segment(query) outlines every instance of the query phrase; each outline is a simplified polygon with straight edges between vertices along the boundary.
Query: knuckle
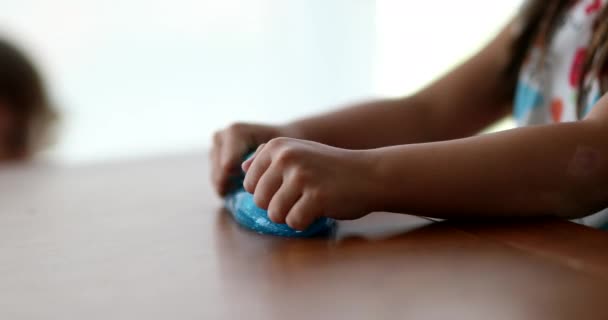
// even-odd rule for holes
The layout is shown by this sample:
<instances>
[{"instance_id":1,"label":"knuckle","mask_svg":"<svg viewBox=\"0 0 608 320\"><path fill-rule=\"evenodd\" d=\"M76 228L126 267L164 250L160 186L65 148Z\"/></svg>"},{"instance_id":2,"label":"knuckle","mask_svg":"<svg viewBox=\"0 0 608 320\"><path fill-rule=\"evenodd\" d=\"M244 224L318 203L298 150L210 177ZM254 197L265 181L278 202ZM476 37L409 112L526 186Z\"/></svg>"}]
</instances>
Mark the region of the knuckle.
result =
<instances>
[{"instance_id":1,"label":"knuckle","mask_svg":"<svg viewBox=\"0 0 608 320\"><path fill-rule=\"evenodd\" d=\"M276 160L279 164L286 165L293 163L297 156L297 152L292 148L286 147L279 151L276 155Z\"/></svg>"},{"instance_id":2,"label":"knuckle","mask_svg":"<svg viewBox=\"0 0 608 320\"><path fill-rule=\"evenodd\" d=\"M286 145L289 140L289 138L281 137L277 137L279 138L274 138L269 141L267 145L271 148L278 148Z\"/></svg>"},{"instance_id":3,"label":"knuckle","mask_svg":"<svg viewBox=\"0 0 608 320\"><path fill-rule=\"evenodd\" d=\"M270 140L265 144L265 147L268 149L274 149L280 146L281 142L280 142L279 138L275 138Z\"/></svg>"},{"instance_id":4,"label":"knuckle","mask_svg":"<svg viewBox=\"0 0 608 320\"><path fill-rule=\"evenodd\" d=\"M291 175L291 179L292 181L295 185L300 186L304 185L308 182L309 178L309 177L308 173L304 170L300 168L294 168L294 169Z\"/></svg>"}]
</instances>

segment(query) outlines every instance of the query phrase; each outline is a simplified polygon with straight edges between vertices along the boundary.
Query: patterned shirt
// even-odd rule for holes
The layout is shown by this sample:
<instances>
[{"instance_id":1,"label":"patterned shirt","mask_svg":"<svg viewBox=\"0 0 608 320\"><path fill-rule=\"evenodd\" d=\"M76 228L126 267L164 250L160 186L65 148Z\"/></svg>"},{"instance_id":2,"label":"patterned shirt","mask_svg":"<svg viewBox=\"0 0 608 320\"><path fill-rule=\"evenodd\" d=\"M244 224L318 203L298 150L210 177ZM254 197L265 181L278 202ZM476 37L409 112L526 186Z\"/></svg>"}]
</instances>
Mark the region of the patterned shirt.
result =
<instances>
[{"instance_id":1,"label":"patterned shirt","mask_svg":"<svg viewBox=\"0 0 608 320\"><path fill-rule=\"evenodd\" d=\"M598 75L590 73L584 81L591 84L591 89L583 103L582 116L577 110L577 98L579 81L582 67L593 32L593 27L597 17L608 0L577 0L560 19L555 33L544 53L538 45L533 46L523 64L519 77L516 93L513 113L518 126L576 121L589 112L601 97L601 93ZM578 221L590 225L598 226L604 224L604 220L608 221L608 209Z\"/></svg>"}]
</instances>

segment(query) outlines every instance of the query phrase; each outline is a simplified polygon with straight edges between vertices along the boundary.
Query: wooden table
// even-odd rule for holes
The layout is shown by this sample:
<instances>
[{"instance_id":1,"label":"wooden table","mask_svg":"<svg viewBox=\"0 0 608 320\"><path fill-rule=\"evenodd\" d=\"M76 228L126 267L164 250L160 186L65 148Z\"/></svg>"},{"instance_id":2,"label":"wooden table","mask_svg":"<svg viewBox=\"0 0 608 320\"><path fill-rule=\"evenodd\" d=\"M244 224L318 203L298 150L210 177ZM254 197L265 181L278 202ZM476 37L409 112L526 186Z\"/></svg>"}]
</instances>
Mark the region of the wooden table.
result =
<instances>
[{"instance_id":1,"label":"wooden table","mask_svg":"<svg viewBox=\"0 0 608 320\"><path fill-rule=\"evenodd\" d=\"M330 238L291 240L258 235L239 228L221 207L222 203L212 192L209 184L207 155L195 154L73 168L31 165L0 170L0 319L448 319L608 319L608 237L606 233L562 221L550 220L521 223L435 223L427 219L406 215L376 213L358 221L340 223L337 234Z\"/></svg>"}]
</instances>

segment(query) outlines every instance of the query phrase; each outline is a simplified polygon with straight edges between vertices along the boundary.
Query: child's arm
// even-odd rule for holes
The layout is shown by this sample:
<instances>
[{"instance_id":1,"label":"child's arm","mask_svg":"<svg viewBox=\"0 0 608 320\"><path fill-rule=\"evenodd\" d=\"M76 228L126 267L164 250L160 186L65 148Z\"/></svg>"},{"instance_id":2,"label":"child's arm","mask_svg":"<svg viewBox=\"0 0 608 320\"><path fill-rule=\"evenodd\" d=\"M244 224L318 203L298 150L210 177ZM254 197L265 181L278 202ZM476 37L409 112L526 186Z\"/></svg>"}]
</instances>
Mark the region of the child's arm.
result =
<instances>
[{"instance_id":1,"label":"child's arm","mask_svg":"<svg viewBox=\"0 0 608 320\"><path fill-rule=\"evenodd\" d=\"M577 122L520 128L498 133L442 142L416 144L358 151L334 148L319 144L292 139L273 140L259 150L254 157L244 164L247 174L244 184L246 189L253 193L257 204L269 210L269 215L275 222L286 222L295 228L304 228L319 216L324 215L341 219L357 218L372 211L389 211L404 212L443 218L518 216L556 216L571 218L585 216L608 206L608 94L598 104L587 118Z\"/></svg>"},{"instance_id":2,"label":"child's arm","mask_svg":"<svg viewBox=\"0 0 608 320\"><path fill-rule=\"evenodd\" d=\"M502 72L508 63L512 38L507 26L489 45L468 61L420 92L410 97L392 100L381 100L347 108L327 114L294 122L284 126L271 126L248 124L235 124L216 133L211 154L213 170L213 182L218 192L222 195L226 192L228 177L236 171L244 154L248 149L277 137L289 137L315 141L342 148L357 149L375 148L392 145L435 141L465 137L474 134L509 113L512 92L504 86ZM419 63L432 63L432 61L423 61Z\"/></svg>"},{"instance_id":3,"label":"child's arm","mask_svg":"<svg viewBox=\"0 0 608 320\"><path fill-rule=\"evenodd\" d=\"M596 116L577 122L520 128L498 133L451 141L372 150L378 160L379 172L388 187L379 194L382 210L416 213L441 218L512 216L540 216L547 215L571 218L586 216L608 206L608 112L604 117ZM608 109L608 97L595 108Z\"/></svg>"},{"instance_id":4,"label":"child's arm","mask_svg":"<svg viewBox=\"0 0 608 320\"><path fill-rule=\"evenodd\" d=\"M348 107L344 109L291 123L287 126L295 138L310 140L342 148L355 149L376 148L385 146L453 139L473 135L509 113L513 94L512 90L506 86L503 72L510 59L512 36L511 27L506 27L488 46L454 70L414 95L396 100L382 100ZM420 61L419 63L428 64L433 61ZM445 53L449 55L450 49L446 48Z\"/></svg>"}]
</instances>

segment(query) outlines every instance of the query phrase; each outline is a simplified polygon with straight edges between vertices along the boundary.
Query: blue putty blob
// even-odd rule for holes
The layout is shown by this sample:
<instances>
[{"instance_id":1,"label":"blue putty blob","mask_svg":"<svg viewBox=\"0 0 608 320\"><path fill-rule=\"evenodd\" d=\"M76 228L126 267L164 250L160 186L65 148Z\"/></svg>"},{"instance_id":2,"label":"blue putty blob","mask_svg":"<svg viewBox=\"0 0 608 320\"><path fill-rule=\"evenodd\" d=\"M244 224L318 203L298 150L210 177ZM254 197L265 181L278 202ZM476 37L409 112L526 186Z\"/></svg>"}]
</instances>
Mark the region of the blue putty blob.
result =
<instances>
[{"instance_id":1,"label":"blue putty blob","mask_svg":"<svg viewBox=\"0 0 608 320\"><path fill-rule=\"evenodd\" d=\"M258 207L254 202L253 195L242 189L240 189L226 196L225 201L226 207L231 213L236 221L242 226L258 233L286 237L295 237L300 238L316 236L330 233L336 222L332 219L323 217L316 220L310 227L303 231L294 230L285 224L279 224L275 223L268 218L267 211Z\"/></svg>"},{"instance_id":2,"label":"blue putty blob","mask_svg":"<svg viewBox=\"0 0 608 320\"><path fill-rule=\"evenodd\" d=\"M230 192L225 198L225 206L232 215L238 224L246 228L261 234L271 235L296 238L303 238L330 234L334 230L335 222L333 219L324 217L318 219L304 231L295 230L285 224L279 224L275 223L268 218L268 214L266 210L260 208L255 204L253 195L244 190L243 185L244 174L232 178L232 184L237 187Z\"/></svg>"}]
</instances>

